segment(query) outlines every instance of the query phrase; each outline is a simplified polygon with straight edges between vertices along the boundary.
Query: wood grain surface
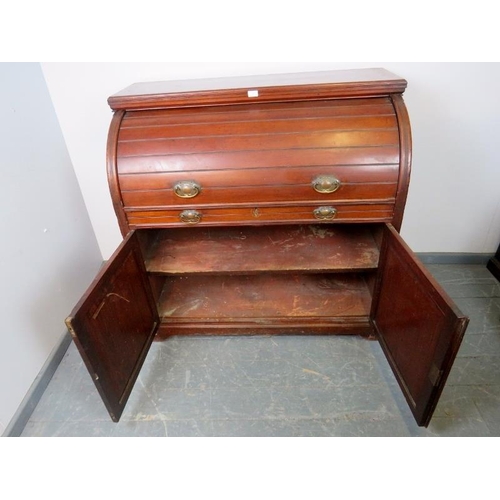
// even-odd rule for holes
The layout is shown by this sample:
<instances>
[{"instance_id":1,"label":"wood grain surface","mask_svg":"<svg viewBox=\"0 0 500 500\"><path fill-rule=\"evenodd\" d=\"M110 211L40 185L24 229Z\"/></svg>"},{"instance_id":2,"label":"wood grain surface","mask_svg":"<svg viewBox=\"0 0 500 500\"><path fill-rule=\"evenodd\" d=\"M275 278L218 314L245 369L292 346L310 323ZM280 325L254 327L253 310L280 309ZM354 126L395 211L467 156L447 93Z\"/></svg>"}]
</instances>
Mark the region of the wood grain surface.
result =
<instances>
[{"instance_id":1,"label":"wood grain surface","mask_svg":"<svg viewBox=\"0 0 500 500\"><path fill-rule=\"evenodd\" d=\"M170 334L204 332L215 334L278 332L285 333L326 333L340 333L342 325L351 325L342 332L348 334L355 326L359 335L369 329L369 313L371 298L366 284L362 275L296 274L283 275L267 273L253 276L235 275L218 276L196 275L184 276L167 279L159 305L159 309L162 320L162 336L166 331Z\"/></svg>"},{"instance_id":2,"label":"wood grain surface","mask_svg":"<svg viewBox=\"0 0 500 500\"><path fill-rule=\"evenodd\" d=\"M378 268L379 251L374 239L371 226L312 225L308 226L295 225L293 226L269 226L224 228L218 227L210 229L196 228L169 230L158 230L156 236L151 242L149 252L146 258L146 268L149 273L170 274L253 274L265 272L281 273L298 272L316 273L323 271L334 272L361 271Z\"/></svg>"},{"instance_id":3,"label":"wood grain surface","mask_svg":"<svg viewBox=\"0 0 500 500\"><path fill-rule=\"evenodd\" d=\"M112 109L171 108L191 106L220 105L254 102L275 102L298 101L326 98L339 98L362 97L404 92L407 84L405 80L381 68L332 71L219 78L180 81L150 82L134 84L110 97L108 102ZM250 97L249 90L258 91L258 97Z\"/></svg>"}]
</instances>

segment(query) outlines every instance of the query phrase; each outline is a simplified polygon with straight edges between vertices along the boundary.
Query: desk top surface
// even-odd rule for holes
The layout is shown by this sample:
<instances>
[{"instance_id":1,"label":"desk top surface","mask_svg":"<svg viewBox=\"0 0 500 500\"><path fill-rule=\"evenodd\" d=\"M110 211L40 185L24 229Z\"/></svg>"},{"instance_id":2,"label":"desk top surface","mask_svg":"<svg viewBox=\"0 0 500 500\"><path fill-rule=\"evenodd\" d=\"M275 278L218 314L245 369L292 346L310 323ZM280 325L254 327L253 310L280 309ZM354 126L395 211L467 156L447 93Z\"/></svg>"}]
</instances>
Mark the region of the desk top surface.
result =
<instances>
[{"instance_id":1,"label":"desk top surface","mask_svg":"<svg viewBox=\"0 0 500 500\"><path fill-rule=\"evenodd\" d=\"M407 85L406 81L384 69L376 68L372 69L345 70L233 77L172 81L136 83L115 94L107 100L113 110L128 109L147 109L236 104L245 104L251 102L267 102L337 98L368 97L404 92Z\"/></svg>"}]
</instances>

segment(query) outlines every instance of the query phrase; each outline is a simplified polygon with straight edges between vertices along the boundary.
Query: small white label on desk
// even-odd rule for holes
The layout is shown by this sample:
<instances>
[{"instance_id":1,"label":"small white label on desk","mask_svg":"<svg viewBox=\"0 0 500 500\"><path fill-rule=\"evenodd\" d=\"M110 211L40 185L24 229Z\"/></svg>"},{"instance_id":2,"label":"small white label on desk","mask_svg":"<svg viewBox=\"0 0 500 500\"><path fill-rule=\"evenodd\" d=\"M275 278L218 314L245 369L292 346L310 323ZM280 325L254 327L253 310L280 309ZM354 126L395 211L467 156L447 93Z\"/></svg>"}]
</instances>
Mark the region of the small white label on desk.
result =
<instances>
[{"instance_id":1,"label":"small white label on desk","mask_svg":"<svg viewBox=\"0 0 500 500\"><path fill-rule=\"evenodd\" d=\"M254 98L259 97L259 91L257 90L249 90L247 93L249 98Z\"/></svg>"}]
</instances>

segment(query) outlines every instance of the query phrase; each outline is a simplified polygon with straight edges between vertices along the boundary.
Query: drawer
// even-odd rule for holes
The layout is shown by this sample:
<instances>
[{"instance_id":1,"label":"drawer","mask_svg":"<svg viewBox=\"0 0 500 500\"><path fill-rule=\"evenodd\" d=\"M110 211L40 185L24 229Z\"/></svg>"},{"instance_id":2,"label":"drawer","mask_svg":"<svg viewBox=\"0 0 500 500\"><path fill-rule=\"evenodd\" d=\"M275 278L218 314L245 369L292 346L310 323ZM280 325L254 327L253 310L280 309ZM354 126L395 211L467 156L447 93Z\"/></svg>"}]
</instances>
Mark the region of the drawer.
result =
<instances>
[{"instance_id":1,"label":"drawer","mask_svg":"<svg viewBox=\"0 0 500 500\"><path fill-rule=\"evenodd\" d=\"M203 226L218 225L258 225L265 223L275 224L302 222L347 222L390 221L393 215L393 204L353 204L351 205L317 205L266 207L244 207L202 208L185 210L181 207L173 210L135 211L127 211L128 222L131 228L150 227L183 227L195 225Z\"/></svg>"},{"instance_id":2,"label":"drawer","mask_svg":"<svg viewBox=\"0 0 500 500\"><path fill-rule=\"evenodd\" d=\"M254 204L259 203L306 201L320 202L327 201L376 200L390 202L394 202L396 194L399 169L397 165L385 165L381 167L366 166L352 167L326 166L255 169L233 169L213 171L193 171L187 172L131 174L120 176L120 183L123 202L126 207L164 207L181 204L192 205L224 205L238 203Z\"/></svg>"}]
</instances>

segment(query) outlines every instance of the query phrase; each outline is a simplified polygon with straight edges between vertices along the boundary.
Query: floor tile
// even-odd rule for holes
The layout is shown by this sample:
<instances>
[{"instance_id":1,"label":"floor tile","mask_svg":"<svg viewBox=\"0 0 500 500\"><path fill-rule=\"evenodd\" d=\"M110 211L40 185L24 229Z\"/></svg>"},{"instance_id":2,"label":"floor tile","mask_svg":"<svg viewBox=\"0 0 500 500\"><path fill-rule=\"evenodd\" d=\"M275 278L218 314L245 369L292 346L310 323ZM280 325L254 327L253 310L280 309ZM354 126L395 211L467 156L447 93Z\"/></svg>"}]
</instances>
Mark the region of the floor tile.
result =
<instances>
[{"instance_id":1,"label":"floor tile","mask_svg":"<svg viewBox=\"0 0 500 500\"><path fill-rule=\"evenodd\" d=\"M75 421L65 421L53 420L55 421L37 422L29 421L26 426L21 437L107 437L112 436L115 431L115 425L113 422L91 421L93 422L85 421L81 422Z\"/></svg>"},{"instance_id":2,"label":"floor tile","mask_svg":"<svg viewBox=\"0 0 500 500\"><path fill-rule=\"evenodd\" d=\"M144 421L159 420L183 420L192 419L197 420L211 418L211 391L203 389L165 389L161 390L153 388L148 388L147 392L140 388L138 388L136 399L132 402L130 411L121 418L128 420L140 420Z\"/></svg>"},{"instance_id":3,"label":"floor tile","mask_svg":"<svg viewBox=\"0 0 500 500\"><path fill-rule=\"evenodd\" d=\"M459 357L482 356L500 356L500 332L480 334L473 334L466 332L459 350L458 355Z\"/></svg>"},{"instance_id":4,"label":"floor tile","mask_svg":"<svg viewBox=\"0 0 500 500\"><path fill-rule=\"evenodd\" d=\"M494 385L499 383L500 373L500 356L472 356L468 357L457 357L454 363L448 378L447 384L452 385Z\"/></svg>"},{"instance_id":5,"label":"floor tile","mask_svg":"<svg viewBox=\"0 0 500 500\"><path fill-rule=\"evenodd\" d=\"M170 420L165 422L167 429L168 437L213 437L217 435L214 432L214 424L213 420L206 420L186 419L184 420Z\"/></svg>"},{"instance_id":6,"label":"floor tile","mask_svg":"<svg viewBox=\"0 0 500 500\"><path fill-rule=\"evenodd\" d=\"M434 414L435 417L446 418L459 418L463 417L480 419L481 415L475 402L474 396L477 391L475 386L458 386L448 384L444 389Z\"/></svg>"},{"instance_id":7,"label":"floor tile","mask_svg":"<svg viewBox=\"0 0 500 500\"><path fill-rule=\"evenodd\" d=\"M296 419L286 418L288 419L257 419L251 420L247 419L217 420L213 421L213 435L224 437L259 437L263 436L278 437L361 437L365 436L380 437L405 437L410 435L405 425L397 419L375 419L365 418L353 420L348 418L338 419L310 419L306 418Z\"/></svg>"},{"instance_id":8,"label":"floor tile","mask_svg":"<svg viewBox=\"0 0 500 500\"><path fill-rule=\"evenodd\" d=\"M416 436L439 437L490 437L491 435L490 431L485 422L482 418L457 418L433 417L428 428L418 428L415 433Z\"/></svg>"},{"instance_id":9,"label":"floor tile","mask_svg":"<svg viewBox=\"0 0 500 500\"><path fill-rule=\"evenodd\" d=\"M492 436L500 436L500 380L498 385L480 386L470 388L470 396L479 411L482 418L485 422Z\"/></svg>"},{"instance_id":10,"label":"floor tile","mask_svg":"<svg viewBox=\"0 0 500 500\"><path fill-rule=\"evenodd\" d=\"M500 333L500 298L462 298L454 300L462 312L462 313L470 317L470 322L467 329L466 335L489 333Z\"/></svg>"},{"instance_id":11,"label":"floor tile","mask_svg":"<svg viewBox=\"0 0 500 500\"><path fill-rule=\"evenodd\" d=\"M66 384L64 381L64 376L67 371L67 362L56 373L57 379L54 384L51 382L45 391L41 399L30 418L31 421L49 422L52 421L64 422L69 421L109 421L110 417L88 373L82 370L75 377L67 379Z\"/></svg>"},{"instance_id":12,"label":"floor tile","mask_svg":"<svg viewBox=\"0 0 500 500\"><path fill-rule=\"evenodd\" d=\"M367 357L332 357L328 361L308 356L297 355L266 361L246 362L242 361L228 363L207 367L212 387L343 387L372 384L380 378L377 363Z\"/></svg>"},{"instance_id":13,"label":"floor tile","mask_svg":"<svg viewBox=\"0 0 500 500\"><path fill-rule=\"evenodd\" d=\"M473 298L483 298L500 297L500 282L487 270L485 266L477 265L428 265L426 266L440 284L452 298L464 298L468 297Z\"/></svg>"},{"instance_id":14,"label":"floor tile","mask_svg":"<svg viewBox=\"0 0 500 500\"><path fill-rule=\"evenodd\" d=\"M113 428L110 432L110 437L166 437L170 436L168 422L162 420L156 421L131 421L121 420L118 424L113 424Z\"/></svg>"}]
</instances>

